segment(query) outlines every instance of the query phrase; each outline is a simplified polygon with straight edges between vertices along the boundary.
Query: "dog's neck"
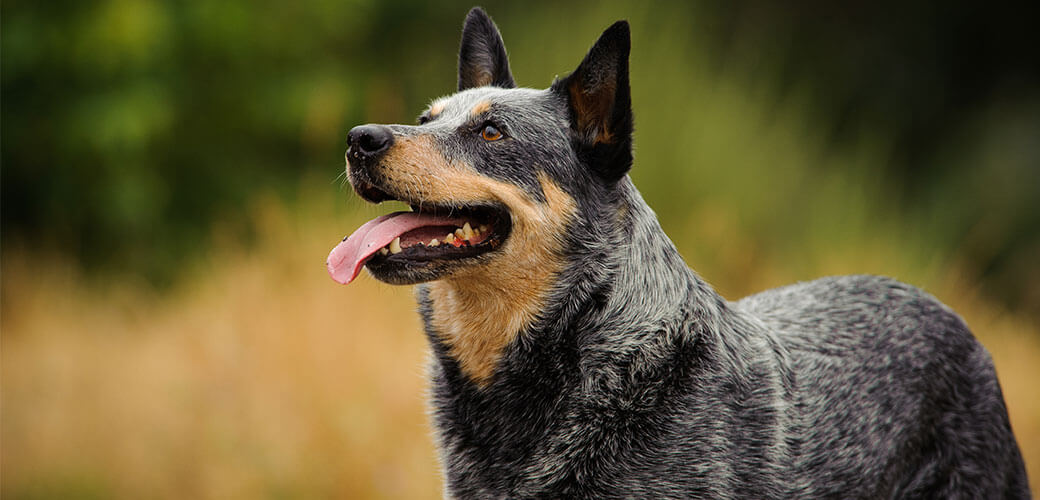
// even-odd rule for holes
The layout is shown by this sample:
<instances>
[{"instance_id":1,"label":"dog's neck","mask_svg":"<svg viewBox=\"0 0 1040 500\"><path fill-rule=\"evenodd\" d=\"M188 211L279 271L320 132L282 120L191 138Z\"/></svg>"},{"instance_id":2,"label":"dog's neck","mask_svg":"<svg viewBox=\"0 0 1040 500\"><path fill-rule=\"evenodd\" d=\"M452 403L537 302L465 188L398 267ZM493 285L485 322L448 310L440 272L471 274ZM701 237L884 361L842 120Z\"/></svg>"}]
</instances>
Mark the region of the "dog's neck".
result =
<instances>
[{"instance_id":1,"label":"dog's neck","mask_svg":"<svg viewBox=\"0 0 1040 500\"><path fill-rule=\"evenodd\" d=\"M617 214L613 234L613 240L605 244L614 248L591 248L596 252L608 256L607 264L613 271L607 281L610 285L610 295L604 306L609 312L597 316L610 320L613 329L634 331L675 319L675 315L692 299L691 294L697 293L703 295L696 300L714 300L717 296L686 264L672 242L661 228L655 214L626 176L618 187L624 202ZM600 325L587 325L594 328Z\"/></svg>"},{"instance_id":2,"label":"dog's neck","mask_svg":"<svg viewBox=\"0 0 1040 500\"><path fill-rule=\"evenodd\" d=\"M542 343L604 343L634 347L653 340L648 336L669 326L681 323L691 314L705 322L717 321L725 302L690 270L659 225L656 217L626 176L615 186L618 203L599 213L583 213L568 230L569 241L560 249L546 248L539 258L535 251L493 269L494 275L444 280L419 288L419 299L430 340L441 362L481 388L492 382L512 344L522 341ZM625 336L624 343L604 336Z\"/></svg>"}]
</instances>

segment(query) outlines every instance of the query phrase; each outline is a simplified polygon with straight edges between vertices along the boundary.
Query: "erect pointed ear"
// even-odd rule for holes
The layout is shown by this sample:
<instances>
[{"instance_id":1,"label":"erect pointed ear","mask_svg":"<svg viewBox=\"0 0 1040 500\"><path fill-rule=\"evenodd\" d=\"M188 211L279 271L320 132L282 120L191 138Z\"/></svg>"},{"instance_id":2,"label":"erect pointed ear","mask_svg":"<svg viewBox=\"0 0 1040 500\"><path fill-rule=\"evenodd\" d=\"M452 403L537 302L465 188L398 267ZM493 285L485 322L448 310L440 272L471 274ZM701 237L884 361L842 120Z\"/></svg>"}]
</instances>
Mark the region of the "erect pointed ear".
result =
<instances>
[{"instance_id":1,"label":"erect pointed ear","mask_svg":"<svg viewBox=\"0 0 1040 500\"><path fill-rule=\"evenodd\" d=\"M467 15L464 24L459 55L458 91L483 86L495 86L505 88L512 88L516 86L510 71L506 52L502 38L495 24L481 8L475 6Z\"/></svg>"},{"instance_id":2,"label":"erect pointed ear","mask_svg":"<svg viewBox=\"0 0 1040 500\"><path fill-rule=\"evenodd\" d=\"M631 45L629 24L625 21L618 21L604 32L575 71L563 79L553 83L553 90L567 98L570 110L571 125L578 150L598 173L609 182L617 181L630 169L632 161L632 142L633 120L631 106L628 59Z\"/></svg>"}]
</instances>

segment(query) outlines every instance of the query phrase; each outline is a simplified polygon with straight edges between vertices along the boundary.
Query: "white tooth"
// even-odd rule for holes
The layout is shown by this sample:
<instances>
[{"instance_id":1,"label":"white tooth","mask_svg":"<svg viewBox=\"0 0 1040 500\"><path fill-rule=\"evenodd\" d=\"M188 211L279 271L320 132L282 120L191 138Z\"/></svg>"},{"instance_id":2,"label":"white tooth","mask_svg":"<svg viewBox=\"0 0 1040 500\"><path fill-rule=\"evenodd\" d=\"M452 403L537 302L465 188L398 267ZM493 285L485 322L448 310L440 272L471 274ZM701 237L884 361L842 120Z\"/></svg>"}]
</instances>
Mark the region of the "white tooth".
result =
<instances>
[{"instance_id":1,"label":"white tooth","mask_svg":"<svg viewBox=\"0 0 1040 500\"><path fill-rule=\"evenodd\" d=\"M402 250L400 242L400 237L396 237L389 245L389 250L392 254L396 254L401 252Z\"/></svg>"},{"instance_id":2,"label":"white tooth","mask_svg":"<svg viewBox=\"0 0 1040 500\"><path fill-rule=\"evenodd\" d=\"M448 233L445 237L443 241L446 243L450 244L454 242L455 238L454 234Z\"/></svg>"},{"instance_id":3,"label":"white tooth","mask_svg":"<svg viewBox=\"0 0 1040 500\"><path fill-rule=\"evenodd\" d=\"M467 239L463 230L464 229L456 229L454 233L457 239L458 238L463 240Z\"/></svg>"},{"instance_id":4,"label":"white tooth","mask_svg":"<svg viewBox=\"0 0 1040 500\"><path fill-rule=\"evenodd\" d=\"M429 246L434 247L438 246L440 245L440 241L437 239L433 239L429 242Z\"/></svg>"},{"instance_id":5,"label":"white tooth","mask_svg":"<svg viewBox=\"0 0 1040 500\"><path fill-rule=\"evenodd\" d=\"M481 233L486 233L488 230L488 226L486 225L480 225L479 228L478 228Z\"/></svg>"},{"instance_id":6,"label":"white tooth","mask_svg":"<svg viewBox=\"0 0 1040 500\"><path fill-rule=\"evenodd\" d=\"M462 229L463 231L464 239L469 240L470 240L474 235L473 231L469 222L466 222L463 227Z\"/></svg>"},{"instance_id":7,"label":"white tooth","mask_svg":"<svg viewBox=\"0 0 1040 500\"><path fill-rule=\"evenodd\" d=\"M389 254L389 252L388 248L384 247L379 250L380 255L385 255Z\"/></svg>"}]
</instances>

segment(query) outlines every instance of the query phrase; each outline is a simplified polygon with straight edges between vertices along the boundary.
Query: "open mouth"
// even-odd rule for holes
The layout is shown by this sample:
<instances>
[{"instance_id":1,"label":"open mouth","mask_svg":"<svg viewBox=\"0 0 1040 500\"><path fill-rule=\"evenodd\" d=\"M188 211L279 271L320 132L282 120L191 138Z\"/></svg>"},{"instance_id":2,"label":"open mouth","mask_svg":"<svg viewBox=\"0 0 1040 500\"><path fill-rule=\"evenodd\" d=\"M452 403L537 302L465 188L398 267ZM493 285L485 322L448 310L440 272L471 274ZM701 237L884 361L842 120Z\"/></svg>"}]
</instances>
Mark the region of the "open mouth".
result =
<instances>
[{"instance_id":1,"label":"open mouth","mask_svg":"<svg viewBox=\"0 0 1040 500\"><path fill-rule=\"evenodd\" d=\"M391 213L369 221L341 241L330 253L327 262L328 273L336 281L343 284L351 283L365 264L383 270L407 269L413 270L431 267L444 262L475 257L497 249L509 235L511 224L508 212L502 205L491 203L481 203L465 206L447 206L425 203L411 205L412 211ZM380 200L397 199L381 191ZM366 195L376 188L365 185ZM371 200L378 197L362 196Z\"/></svg>"}]
</instances>

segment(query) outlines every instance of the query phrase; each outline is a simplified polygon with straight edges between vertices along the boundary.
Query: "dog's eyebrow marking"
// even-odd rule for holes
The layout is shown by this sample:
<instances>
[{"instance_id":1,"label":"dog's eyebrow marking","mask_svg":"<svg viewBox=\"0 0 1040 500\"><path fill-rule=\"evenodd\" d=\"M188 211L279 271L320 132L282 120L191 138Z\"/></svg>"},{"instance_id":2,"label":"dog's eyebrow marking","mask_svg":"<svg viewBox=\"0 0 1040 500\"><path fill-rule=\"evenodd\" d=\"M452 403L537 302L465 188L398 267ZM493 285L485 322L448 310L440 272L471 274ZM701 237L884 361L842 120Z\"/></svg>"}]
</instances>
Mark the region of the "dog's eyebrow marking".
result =
<instances>
[{"instance_id":1,"label":"dog's eyebrow marking","mask_svg":"<svg viewBox=\"0 0 1040 500\"><path fill-rule=\"evenodd\" d=\"M447 104L447 99L442 98L433 102L430 108L429 115L431 119L436 117L438 115L443 111Z\"/></svg>"},{"instance_id":2,"label":"dog's eyebrow marking","mask_svg":"<svg viewBox=\"0 0 1040 500\"><path fill-rule=\"evenodd\" d=\"M487 100L484 100L475 105L470 111L470 117L476 117L488 111L491 106L491 102Z\"/></svg>"}]
</instances>

